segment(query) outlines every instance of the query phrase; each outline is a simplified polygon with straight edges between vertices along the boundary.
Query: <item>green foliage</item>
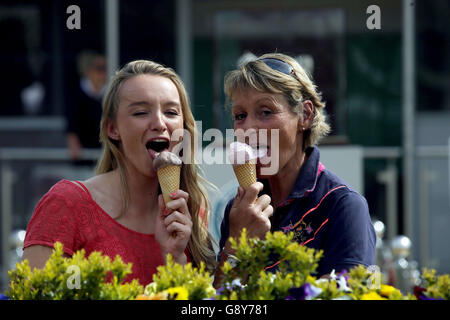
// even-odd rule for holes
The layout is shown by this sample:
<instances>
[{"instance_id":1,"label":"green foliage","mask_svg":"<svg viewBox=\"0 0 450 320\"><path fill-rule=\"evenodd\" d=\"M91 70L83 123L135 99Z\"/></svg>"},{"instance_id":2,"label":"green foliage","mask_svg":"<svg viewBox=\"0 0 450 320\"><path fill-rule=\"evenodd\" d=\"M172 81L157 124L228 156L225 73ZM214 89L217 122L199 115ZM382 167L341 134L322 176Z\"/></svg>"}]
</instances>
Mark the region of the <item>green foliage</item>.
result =
<instances>
[{"instance_id":1,"label":"green foliage","mask_svg":"<svg viewBox=\"0 0 450 320\"><path fill-rule=\"evenodd\" d=\"M439 276L436 275L436 270L432 269L427 269L425 268L422 273L423 285L427 290L425 291L425 295L432 298L450 300L450 276L447 274Z\"/></svg>"},{"instance_id":2,"label":"green foliage","mask_svg":"<svg viewBox=\"0 0 450 320\"><path fill-rule=\"evenodd\" d=\"M381 272L375 272L361 265L360 265L350 270L349 274L348 285L351 290L348 296L355 300L415 300L414 296L409 294L405 296L397 289L391 286L382 283L383 281Z\"/></svg>"},{"instance_id":3,"label":"green foliage","mask_svg":"<svg viewBox=\"0 0 450 320\"><path fill-rule=\"evenodd\" d=\"M153 282L146 286L144 294L150 296L167 290L172 288L183 287L187 290L189 299L192 300L200 300L210 297L215 294L215 290L212 286L213 279L209 273L205 269L204 263L201 263L200 268L193 267L191 263L184 265L174 263L172 256L168 253L165 266L160 266L157 268L157 272L153 277Z\"/></svg>"},{"instance_id":4,"label":"green foliage","mask_svg":"<svg viewBox=\"0 0 450 320\"><path fill-rule=\"evenodd\" d=\"M380 272L361 266L355 267L345 274L337 274L333 272L325 278L317 279L313 276L323 252L302 246L293 240L293 233L285 234L281 232L267 233L264 240L248 238L245 228L238 241L230 240L237 260L235 268L227 262L222 266L223 277L217 291L212 286L213 279L202 262L199 268L193 267L191 263L184 265L174 263L172 256L168 255L165 266L159 266L151 284L147 285L144 290L137 280L122 284L126 276L131 273L132 263L125 264L118 255L114 260L95 251L86 258L84 250L77 252L70 258L64 258L62 244L56 242L54 251L43 269L35 269L31 271L27 260L17 264L15 270L9 271L10 289L6 294L12 299L112 299L116 300L125 299L153 300L164 299L190 300L211 299L235 300L310 299L395 300L416 299L411 295L403 295L398 289L382 283L382 276ZM422 276L425 297L439 299L450 299L450 278L448 274L437 277L435 270L424 269ZM278 270L273 273L264 269L275 264Z\"/></svg>"},{"instance_id":5,"label":"green foliage","mask_svg":"<svg viewBox=\"0 0 450 320\"><path fill-rule=\"evenodd\" d=\"M367 270L364 266L360 265L355 267L349 271L348 287L352 290L350 295L353 299L357 299L363 295L369 293L370 289L368 285L369 283L369 279L373 274Z\"/></svg>"},{"instance_id":6,"label":"green foliage","mask_svg":"<svg viewBox=\"0 0 450 320\"><path fill-rule=\"evenodd\" d=\"M231 268L228 262L221 268L224 275L224 290L219 298L222 299L248 299L252 300L263 299L284 299L288 294L288 290L293 287L300 287L316 269L322 252L302 246L296 242L292 241L293 233L285 234L281 232L267 233L265 240L253 239L248 239L246 231L244 228L238 242L230 239L232 247L236 251L237 264L235 268ZM266 272L265 267L277 264L278 270L274 273ZM281 256L282 260L278 260Z\"/></svg>"},{"instance_id":7,"label":"green foliage","mask_svg":"<svg viewBox=\"0 0 450 320\"><path fill-rule=\"evenodd\" d=\"M316 297L316 299L328 300L339 299L343 297L348 297L350 300L350 298L346 292L342 290L339 290L338 285L336 279L318 279L320 280L313 281L309 281L309 283L321 289L322 290L321 294Z\"/></svg>"},{"instance_id":8,"label":"green foliage","mask_svg":"<svg viewBox=\"0 0 450 320\"><path fill-rule=\"evenodd\" d=\"M37 300L63 300L67 299L82 300L88 299L93 300L122 300L133 299L144 290L136 279L129 283L122 284L123 279L131 273L132 263L125 264L118 255L112 262L108 256L104 256L99 252L92 252L87 259L84 250L77 251L71 258L64 258L63 253L63 245L57 242L51 255L44 268L31 270L27 259L17 264L15 269L9 271L10 289L6 294L12 299L26 300L30 299Z\"/></svg>"}]
</instances>

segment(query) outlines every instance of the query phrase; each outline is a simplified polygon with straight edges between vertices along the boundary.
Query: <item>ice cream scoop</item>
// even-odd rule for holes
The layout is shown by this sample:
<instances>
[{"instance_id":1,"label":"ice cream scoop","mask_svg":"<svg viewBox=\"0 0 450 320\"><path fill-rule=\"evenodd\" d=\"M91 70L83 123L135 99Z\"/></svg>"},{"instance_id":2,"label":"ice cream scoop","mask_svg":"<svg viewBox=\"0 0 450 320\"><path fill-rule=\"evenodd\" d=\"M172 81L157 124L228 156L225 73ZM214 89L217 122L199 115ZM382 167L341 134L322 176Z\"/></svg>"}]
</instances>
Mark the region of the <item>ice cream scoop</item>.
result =
<instances>
[{"instance_id":1,"label":"ice cream scoop","mask_svg":"<svg viewBox=\"0 0 450 320\"><path fill-rule=\"evenodd\" d=\"M249 145L245 143L239 142L232 142L229 146L229 152L228 154L229 160L232 165L239 165L251 161L256 163L256 159L258 158L258 154L257 150L253 148Z\"/></svg>"},{"instance_id":2,"label":"ice cream scoop","mask_svg":"<svg viewBox=\"0 0 450 320\"><path fill-rule=\"evenodd\" d=\"M176 190L180 189L180 175L182 162L180 158L176 155L168 151L163 151L157 155L153 162L153 166L157 173L160 186L163 194L164 200L166 204L171 201L170 194Z\"/></svg>"},{"instance_id":3,"label":"ice cream scoop","mask_svg":"<svg viewBox=\"0 0 450 320\"><path fill-rule=\"evenodd\" d=\"M163 151L159 153L158 153L153 162L153 167L154 167L156 171L170 165L181 166L182 162L180 158L175 154L171 152L167 151Z\"/></svg>"}]
</instances>

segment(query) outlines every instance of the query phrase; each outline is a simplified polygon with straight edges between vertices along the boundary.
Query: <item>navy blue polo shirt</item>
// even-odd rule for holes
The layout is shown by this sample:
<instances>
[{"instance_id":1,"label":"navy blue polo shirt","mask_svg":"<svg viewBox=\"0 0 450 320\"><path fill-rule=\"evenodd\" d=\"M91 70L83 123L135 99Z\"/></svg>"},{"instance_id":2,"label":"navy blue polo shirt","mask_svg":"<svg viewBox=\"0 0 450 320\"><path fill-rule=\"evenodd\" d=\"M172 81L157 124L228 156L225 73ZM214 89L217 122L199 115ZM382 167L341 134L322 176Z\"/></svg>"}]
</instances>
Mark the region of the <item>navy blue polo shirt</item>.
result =
<instances>
[{"instance_id":1,"label":"navy blue polo shirt","mask_svg":"<svg viewBox=\"0 0 450 320\"><path fill-rule=\"evenodd\" d=\"M376 235L372 224L366 199L333 173L325 168L320 161L320 153L318 147L311 147L306 150L307 158L299 173L293 189L287 199L275 209L271 221L271 231L294 232L294 240L311 248L324 250L324 254L319 262L316 276L320 276L330 273L333 269L337 272L350 269L360 264L367 266L374 264L375 260L375 251ZM229 214L234 199L231 199L225 209L224 217L221 226L220 249L223 247L229 235ZM264 185L263 193L271 195L268 180L260 180Z\"/></svg>"}]
</instances>

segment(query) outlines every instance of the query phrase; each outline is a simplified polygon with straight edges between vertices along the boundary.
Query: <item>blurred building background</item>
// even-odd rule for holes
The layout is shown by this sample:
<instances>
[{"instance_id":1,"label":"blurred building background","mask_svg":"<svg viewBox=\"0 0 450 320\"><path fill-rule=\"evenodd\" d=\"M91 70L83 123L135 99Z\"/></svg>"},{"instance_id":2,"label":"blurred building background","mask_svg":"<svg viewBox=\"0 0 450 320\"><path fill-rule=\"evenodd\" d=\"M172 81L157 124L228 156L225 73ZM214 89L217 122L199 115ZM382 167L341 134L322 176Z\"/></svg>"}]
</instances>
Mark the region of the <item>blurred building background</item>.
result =
<instances>
[{"instance_id":1,"label":"blurred building background","mask_svg":"<svg viewBox=\"0 0 450 320\"><path fill-rule=\"evenodd\" d=\"M14 1L0 0L0 62L3 75L0 80L0 147L1 273L0 288L6 284L6 270L10 268L15 255L14 246L24 235L16 230L25 230L37 201L61 178L82 180L94 174L91 166L74 166L67 151L65 133L65 106L71 102L79 81L76 58L84 49L94 50L106 54L109 75L118 67L133 59L151 59L174 68L182 77L189 91L195 119L202 122L202 130L232 128L231 117L224 107L223 76L242 59L276 51L294 56L313 76L327 103L327 112L333 132L321 145L326 165L352 183L367 198L373 219L383 221L386 227L385 241L401 234L412 240L411 259L416 260L420 267L434 267L440 273L450 273L450 180L449 176L450 112L450 2L446 0L379 0L375 1L329 0L163 0L146 1L92 0L63 1L31 0ZM235 181L230 169L216 170L205 166L206 174L224 194L211 193L215 208L213 221L220 222L221 198L234 192ZM80 29L69 29L66 23L71 14L65 10L75 3L80 9ZM380 8L380 29L368 29L367 21L371 15L366 10L373 3ZM99 150L84 150L83 159L97 159Z\"/></svg>"}]
</instances>

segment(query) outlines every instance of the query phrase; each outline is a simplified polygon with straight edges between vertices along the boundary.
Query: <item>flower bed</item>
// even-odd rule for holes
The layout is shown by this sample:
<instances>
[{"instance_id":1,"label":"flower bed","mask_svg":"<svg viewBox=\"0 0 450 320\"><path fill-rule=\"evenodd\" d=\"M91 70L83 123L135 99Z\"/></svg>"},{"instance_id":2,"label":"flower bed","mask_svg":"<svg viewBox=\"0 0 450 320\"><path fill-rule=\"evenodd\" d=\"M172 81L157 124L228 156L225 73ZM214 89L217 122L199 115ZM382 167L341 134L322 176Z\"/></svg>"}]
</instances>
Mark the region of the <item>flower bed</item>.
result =
<instances>
[{"instance_id":1,"label":"flower bed","mask_svg":"<svg viewBox=\"0 0 450 320\"><path fill-rule=\"evenodd\" d=\"M198 268L189 263L184 266L174 263L171 257L167 256L167 265L159 267L153 278L153 282L144 288L135 280L130 283L122 283L125 276L131 272L131 264L126 264L118 257L113 261L97 252L86 258L83 250L74 254L72 258L63 258L63 252L61 243L55 244L55 250L44 268L31 271L27 261L18 263L16 269L9 271L11 286L6 295L11 299L114 299L163 300L315 300L409 300L450 299L450 279L449 274L438 276L434 270L424 270L422 274L422 287L416 287L414 294L405 294L393 287L382 283L381 274L374 269L358 266L348 271L337 274L333 272L325 278L318 279L313 276L323 252L302 246L292 240L292 235L286 235L281 232L268 233L265 240L248 239L244 230L238 242L232 242L232 246L236 253L237 264L233 268L227 261L222 268L223 276L220 286L217 290L212 286L213 278L202 263ZM265 267L276 264L276 272L265 271ZM76 272L69 271L74 266Z\"/></svg>"}]
</instances>

